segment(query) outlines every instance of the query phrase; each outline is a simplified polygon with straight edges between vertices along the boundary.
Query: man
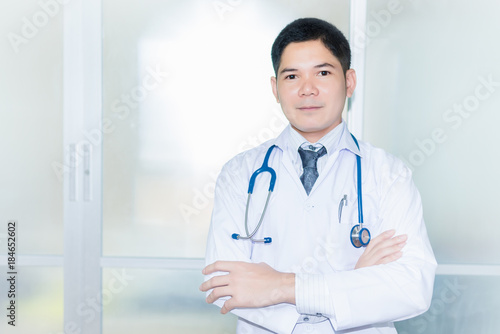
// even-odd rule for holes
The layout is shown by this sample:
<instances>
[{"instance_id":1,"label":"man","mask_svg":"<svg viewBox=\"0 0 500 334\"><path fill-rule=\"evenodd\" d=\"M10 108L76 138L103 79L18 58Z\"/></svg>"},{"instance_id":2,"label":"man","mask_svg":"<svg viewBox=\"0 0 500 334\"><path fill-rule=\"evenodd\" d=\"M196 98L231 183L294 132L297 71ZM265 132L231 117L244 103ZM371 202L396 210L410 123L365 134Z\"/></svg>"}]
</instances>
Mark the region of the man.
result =
<instances>
[{"instance_id":1,"label":"man","mask_svg":"<svg viewBox=\"0 0 500 334\"><path fill-rule=\"evenodd\" d=\"M273 44L272 55L275 77L271 77L272 91L290 124L277 138L236 156L225 165L218 179L206 256L207 267L203 269L206 279L199 289L207 292L207 302L220 306L222 313L232 312L239 316L237 333L396 333L392 322L415 316L428 309L431 300L436 264L423 222L420 196L412 181L410 170L394 157L364 142L357 142L350 134L341 116L347 97L351 97L356 85L356 73L350 66L350 49L347 41L339 30L325 21L310 18L296 20L283 29ZM351 240L351 229L360 220L358 210L357 157L360 158L364 226L371 232L372 239L366 247L353 247L357 243ZM265 210L271 173L263 173L257 176L248 209L248 228L245 222L248 183L253 172L261 167L264 157L272 145L268 163L276 172L276 185ZM263 215L262 223L250 240L242 238L251 235ZM267 237L273 238L271 243L260 242ZM231 236L239 232L241 237Z\"/></svg>"}]
</instances>

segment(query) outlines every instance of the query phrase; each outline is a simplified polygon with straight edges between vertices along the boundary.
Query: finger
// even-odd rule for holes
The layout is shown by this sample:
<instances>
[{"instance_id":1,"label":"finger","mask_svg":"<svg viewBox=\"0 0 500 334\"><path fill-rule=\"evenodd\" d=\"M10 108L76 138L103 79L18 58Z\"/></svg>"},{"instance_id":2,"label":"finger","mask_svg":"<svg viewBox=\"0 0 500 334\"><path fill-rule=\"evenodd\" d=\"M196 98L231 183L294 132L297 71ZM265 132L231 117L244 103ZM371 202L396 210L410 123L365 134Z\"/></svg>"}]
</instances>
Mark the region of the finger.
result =
<instances>
[{"instance_id":1,"label":"finger","mask_svg":"<svg viewBox=\"0 0 500 334\"><path fill-rule=\"evenodd\" d=\"M407 239L407 235L403 234L392 238L387 239L383 238L379 239L378 242L373 245L368 253L373 253L379 250L384 248L391 247L400 243L404 243Z\"/></svg>"},{"instance_id":2,"label":"finger","mask_svg":"<svg viewBox=\"0 0 500 334\"><path fill-rule=\"evenodd\" d=\"M220 298L223 297L227 296L231 296L231 289L227 286L223 286L225 287L220 287L216 288L207 296L206 301L206 302L210 304L214 302Z\"/></svg>"},{"instance_id":3,"label":"finger","mask_svg":"<svg viewBox=\"0 0 500 334\"><path fill-rule=\"evenodd\" d=\"M380 234L374 238L373 238L372 242L373 240L375 244L379 243L379 242L390 238L395 234L395 230L393 229L389 230L388 230Z\"/></svg>"},{"instance_id":4,"label":"finger","mask_svg":"<svg viewBox=\"0 0 500 334\"><path fill-rule=\"evenodd\" d=\"M406 244L407 236L405 235L400 235L380 242L373 248L373 252L377 251L381 249L393 247L399 244Z\"/></svg>"},{"instance_id":5,"label":"finger","mask_svg":"<svg viewBox=\"0 0 500 334\"><path fill-rule=\"evenodd\" d=\"M407 234L401 234L403 235L399 235L393 238L393 239L398 241L401 242L406 242L408 238Z\"/></svg>"},{"instance_id":6,"label":"finger","mask_svg":"<svg viewBox=\"0 0 500 334\"><path fill-rule=\"evenodd\" d=\"M372 248L381 242L382 242L389 239L395 234L395 230L393 229L392 229L384 232L372 239L369 245L373 244Z\"/></svg>"},{"instance_id":7,"label":"finger","mask_svg":"<svg viewBox=\"0 0 500 334\"><path fill-rule=\"evenodd\" d=\"M199 289L205 292L213 288L228 285L229 281L228 275L226 274L227 275L215 276L201 284Z\"/></svg>"},{"instance_id":8,"label":"finger","mask_svg":"<svg viewBox=\"0 0 500 334\"><path fill-rule=\"evenodd\" d=\"M403 253L400 251L399 251L381 259L378 264L387 264L395 261L402 257Z\"/></svg>"},{"instance_id":9,"label":"finger","mask_svg":"<svg viewBox=\"0 0 500 334\"><path fill-rule=\"evenodd\" d=\"M201 272L205 275L211 274L218 271L224 271L229 272L235 262L231 261L217 261L205 267Z\"/></svg>"},{"instance_id":10,"label":"finger","mask_svg":"<svg viewBox=\"0 0 500 334\"><path fill-rule=\"evenodd\" d=\"M401 243L393 245L378 249L372 256L376 263L382 259L393 254L400 252L406 243Z\"/></svg>"},{"instance_id":11,"label":"finger","mask_svg":"<svg viewBox=\"0 0 500 334\"><path fill-rule=\"evenodd\" d=\"M372 239L369 243L364 253L369 254L381 243L382 243L387 240L391 240L390 238L395 234L395 230L391 229L384 232Z\"/></svg>"},{"instance_id":12,"label":"finger","mask_svg":"<svg viewBox=\"0 0 500 334\"><path fill-rule=\"evenodd\" d=\"M222 314L226 314L232 310L237 307L237 304L233 297L231 298L226 301L221 309L221 312Z\"/></svg>"},{"instance_id":13,"label":"finger","mask_svg":"<svg viewBox=\"0 0 500 334\"><path fill-rule=\"evenodd\" d=\"M407 240L407 235L402 235L377 243L370 251L366 251L363 255L364 259L364 263L369 263L367 264L373 265L380 264L380 260L385 257L398 252L403 248L406 242L400 242L400 240Z\"/></svg>"}]
</instances>

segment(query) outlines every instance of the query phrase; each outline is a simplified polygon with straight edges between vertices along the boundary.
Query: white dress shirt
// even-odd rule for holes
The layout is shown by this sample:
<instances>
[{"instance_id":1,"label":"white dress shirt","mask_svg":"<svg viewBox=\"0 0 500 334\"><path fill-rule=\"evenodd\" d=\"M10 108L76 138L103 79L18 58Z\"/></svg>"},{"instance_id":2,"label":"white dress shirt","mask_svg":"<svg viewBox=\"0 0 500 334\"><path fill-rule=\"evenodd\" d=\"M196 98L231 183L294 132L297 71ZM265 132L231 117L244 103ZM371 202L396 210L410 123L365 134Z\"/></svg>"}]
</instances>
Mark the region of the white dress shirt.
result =
<instances>
[{"instance_id":1,"label":"white dress shirt","mask_svg":"<svg viewBox=\"0 0 500 334\"><path fill-rule=\"evenodd\" d=\"M212 219L207 242L206 263L210 264L218 260L264 262L279 271L296 273L296 305L284 303L262 308L235 309L231 312L240 317L236 333L396 333L392 322L416 316L428 309L431 300L436 264L423 220L420 196L411 179L411 171L400 161L382 150L360 141L358 149L344 122L336 128L339 136L336 143L325 143L328 153L317 180L308 197L299 178L294 155L298 147L294 144L293 131L289 125L277 138L236 156L225 165L217 181ZM401 258L395 262L354 270L355 265L365 248L354 248L350 241L350 230L357 222L356 155L361 156L364 226L371 231L372 238L389 229L395 229L397 234L408 234L408 239ZM271 244L254 243L248 240L235 240L230 237L234 233L245 235L244 219L249 179L254 171L260 168L269 147L276 144L268 163L277 173L276 185L261 227L253 238L272 237ZM253 230L259 220L268 192L270 177L268 172L257 177L249 209L249 231ZM339 220L339 204L344 196L348 199ZM214 302L220 307L227 297Z\"/></svg>"}]
</instances>

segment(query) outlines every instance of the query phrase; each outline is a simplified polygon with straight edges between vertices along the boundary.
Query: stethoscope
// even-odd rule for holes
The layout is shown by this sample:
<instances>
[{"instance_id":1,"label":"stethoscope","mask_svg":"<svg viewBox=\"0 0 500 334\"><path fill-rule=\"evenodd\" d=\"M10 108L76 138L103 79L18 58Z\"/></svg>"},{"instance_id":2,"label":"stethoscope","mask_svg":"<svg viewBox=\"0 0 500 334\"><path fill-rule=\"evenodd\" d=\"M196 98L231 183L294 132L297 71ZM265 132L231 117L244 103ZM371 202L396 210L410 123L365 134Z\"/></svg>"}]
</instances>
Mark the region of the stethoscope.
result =
<instances>
[{"instance_id":1,"label":"stethoscope","mask_svg":"<svg viewBox=\"0 0 500 334\"><path fill-rule=\"evenodd\" d=\"M245 227L246 237L236 233L232 233L232 238L236 240L250 240L257 243L272 243L272 237L265 237L262 239L254 239L253 237L261 226L264 216L266 212L271 194L273 192L276 180L276 173L273 168L269 167L268 164L269 158L276 145L272 145L266 153L262 166L252 174L249 183L248 194L245 213ZM267 197L262 214L258 223L254 230L250 234L248 228L248 214L250 199L253 192L255 182L257 175L268 171L271 175L270 184ZM371 235L368 229L363 227L362 191L361 176L361 160L359 155L356 155L357 173L357 187L358 209L358 223L351 229L350 236L351 243L354 247L359 248L363 246L367 246L371 239ZM357 140L351 133L356 145L359 150L359 145ZM345 196L340 203L344 204Z\"/></svg>"}]
</instances>

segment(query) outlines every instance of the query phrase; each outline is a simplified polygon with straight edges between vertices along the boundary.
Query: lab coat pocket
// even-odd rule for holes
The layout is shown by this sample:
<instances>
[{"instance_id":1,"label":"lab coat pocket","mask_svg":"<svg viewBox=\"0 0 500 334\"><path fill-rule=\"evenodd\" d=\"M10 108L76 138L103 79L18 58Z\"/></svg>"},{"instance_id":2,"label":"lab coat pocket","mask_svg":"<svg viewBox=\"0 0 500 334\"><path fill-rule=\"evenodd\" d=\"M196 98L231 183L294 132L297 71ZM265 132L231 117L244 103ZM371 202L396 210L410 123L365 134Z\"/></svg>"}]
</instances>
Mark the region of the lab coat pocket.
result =
<instances>
[{"instance_id":1,"label":"lab coat pocket","mask_svg":"<svg viewBox=\"0 0 500 334\"><path fill-rule=\"evenodd\" d=\"M353 226L357 224L357 222L353 222L351 223L347 223L335 224L330 235L330 237L327 241L329 252L328 260L330 265L334 271L345 271L354 269L356 262L364 251L364 247L356 248L351 244L351 230Z\"/></svg>"},{"instance_id":2,"label":"lab coat pocket","mask_svg":"<svg viewBox=\"0 0 500 334\"><path fill-rule=\"evenodd\" d=\"M331 251L329 259L331 267L337 271L353 270L358 260L367 247L363 247L356 248L351 241L351 236L352 228L359 223L357 196L350 194L343 197L344 201L340 201L338 209L338 218L332 225L332 234ZM379 219L376 211L369 201L365 204L364 200L363 214L364 218L363 228L368 229L373 238L373 233L377 233L376 229L379 225Z\"/></svg>"}]
</instances>

